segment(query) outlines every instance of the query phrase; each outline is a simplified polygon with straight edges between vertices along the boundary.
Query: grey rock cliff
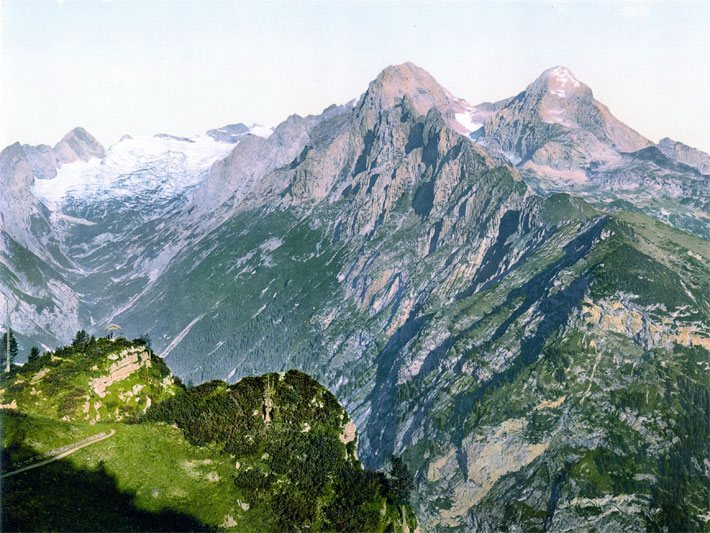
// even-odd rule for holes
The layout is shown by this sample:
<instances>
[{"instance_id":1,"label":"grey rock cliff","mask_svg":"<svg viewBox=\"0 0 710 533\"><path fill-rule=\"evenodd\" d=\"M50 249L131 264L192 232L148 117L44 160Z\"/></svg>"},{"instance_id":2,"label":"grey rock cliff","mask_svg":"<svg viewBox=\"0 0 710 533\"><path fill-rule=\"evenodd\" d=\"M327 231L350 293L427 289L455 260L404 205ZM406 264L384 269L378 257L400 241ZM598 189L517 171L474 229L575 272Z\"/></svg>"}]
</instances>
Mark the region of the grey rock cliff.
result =
<instances>
[{"instance_id":1,"label":"grey rock cliff","mask_svg":"<svg viewBox=\"0 0 710 533\"><path fill-rule=\"evenodd\" d=\"M662 138L656 146L663 154L679 162L693 167L702 173L708 175L710 174L710 155L695 148L669 138Z\"/></svg>"}]
</instances>

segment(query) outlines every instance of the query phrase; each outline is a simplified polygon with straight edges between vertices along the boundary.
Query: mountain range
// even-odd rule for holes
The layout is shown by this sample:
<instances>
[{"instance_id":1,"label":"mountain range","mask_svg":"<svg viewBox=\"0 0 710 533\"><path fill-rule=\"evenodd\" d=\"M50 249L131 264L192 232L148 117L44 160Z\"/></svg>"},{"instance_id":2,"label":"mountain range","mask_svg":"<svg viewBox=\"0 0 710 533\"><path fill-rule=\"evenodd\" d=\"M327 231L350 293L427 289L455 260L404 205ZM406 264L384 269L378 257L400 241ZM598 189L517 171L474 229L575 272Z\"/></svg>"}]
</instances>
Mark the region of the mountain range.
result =
<instances>
[{"instance_id":1,"label":"mountain range","mask_svg":"<svg viewBox=\"0 0 710 533\"><path fill-rule=\"evenodd\" d=\"M710 254L709 155L668 138L655 144L618 120L564 67L549 69L517 96L475 106L455 97L424 70L408 62L383 70L356 101L328 107L319 116L291 116L272 130L235 123L195 137L124 138L106 150L82 128L73 129L56 147L14 144L0 152L0 305L8 304L20 346L64 344L81 326L97 332L114 323L133 336L146 334L174 373L191 381L227 380L293 368L309 372L328 387L352 415L360 431L359 454L367 468L380 468L392 454L401 455L416 474L415 510L422 528L491 530L703 529L708 520L708 451L698 438L707 436Z\"/></svg>"}]
</instances>

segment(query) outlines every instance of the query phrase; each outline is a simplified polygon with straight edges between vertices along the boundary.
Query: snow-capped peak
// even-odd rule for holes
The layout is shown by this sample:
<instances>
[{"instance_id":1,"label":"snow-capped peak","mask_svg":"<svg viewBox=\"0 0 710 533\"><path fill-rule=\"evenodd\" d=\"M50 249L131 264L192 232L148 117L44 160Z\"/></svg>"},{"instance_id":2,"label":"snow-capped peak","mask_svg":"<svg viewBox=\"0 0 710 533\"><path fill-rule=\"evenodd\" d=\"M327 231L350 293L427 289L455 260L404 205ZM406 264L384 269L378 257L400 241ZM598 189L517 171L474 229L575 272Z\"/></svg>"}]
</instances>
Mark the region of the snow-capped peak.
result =
<instances>
[{"instance_id":1,"label":"snow-capped peak","mask_svg":"<svg viewBox=\"0 0 710 533\"><path fill-rule=\"evenodd\" d=\"M551 76L550 77L563 86L567 86L568 83L572 87L580 87L581 83L577 80L571 71L565 67L560 66L553 68L550 72Z\"/></svg>"},{"instance_id":2,"label":"snow-capped peak","mask_svg":"<svg viewBox=\"0 0 710 533\"><path fill-rule=\"evenodd\" d=\"M566 98L572 93L582 87L582 83L576 79L570 70L562 66L558 66L547 70L543 73L540 79L542 79L546 90L551 94L559 98Z\"/></svg>"}]
</instances>

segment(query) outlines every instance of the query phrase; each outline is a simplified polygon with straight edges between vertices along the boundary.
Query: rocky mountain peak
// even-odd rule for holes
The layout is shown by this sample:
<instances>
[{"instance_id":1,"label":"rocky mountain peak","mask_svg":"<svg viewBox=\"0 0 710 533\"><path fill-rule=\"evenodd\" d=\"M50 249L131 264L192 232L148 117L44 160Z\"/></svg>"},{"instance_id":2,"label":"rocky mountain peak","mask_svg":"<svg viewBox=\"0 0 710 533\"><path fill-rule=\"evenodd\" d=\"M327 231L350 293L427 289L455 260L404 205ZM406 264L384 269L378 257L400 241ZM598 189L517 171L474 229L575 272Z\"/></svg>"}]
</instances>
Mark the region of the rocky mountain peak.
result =
<instances>
[{"instance_id":1,"label":"rocky mountain peak","mask_svg":"<svg viewBox=\"0 0 710 533\"><path fill-rule=\"evenodd\" d=\"M563 66L557 66L544 71L537 80L544 82L550 92L555 95L561 97L565 97L568 92L580 92L577 91L588 87L578 80L570 70Z\"/></svg>"},{"instance_id":2,"label":"rocky mountain peak","mask_svg":"<svg viewBox=\"0 0 710 533\"><path fill-rule=\"evenodd\" d=\"M573 106L577 108L593 105L593 97L592 90L586 85L577 79L571 71L565 67L557 66L544 71L534 82L527 87L525 93L540 104L540 113L545 115L544 120L549 123L559 123L569 126L573 124L565 124L565 118L579 110L575 109L572 113L564 113L559 109ZM570 122L575 122L573 118Z\"/></svg>"},{"instance_id":3,"label":"rocky mountain peak","mask_svg":"<svg viewBox=\"0 0 710 533\"><path fill-rule=\"evenodd\" d=\"M584 126L588 121L585 117L596 115L595 103L591 89L575 77L567 67L558 66L545 71L525 89L522 95L524 112L539 117L545 124L558 124L567 128L577 129Z\"/></svg>"},{"instance_id":4,"label":"rocky mountain peak","mask_svg":"<svg viewBox=\"0 0 710 533\"><path fill-rule=\"evenodd\" d=\"M361 99L361 106L378 110L391 108L398 104L405 95L409 98L415 111L420 115L425 115L431 107L435 107L441 111L443 116L450 118L455 113L463 111L467 105L463 100L455 98L452 94L438 83L434 77L425 70L412 63L408 62L398 65L391 65L384 69L370 84L367 91Z\"/></svg>"},{"instance_id":5,"label":"rocky mountain peak","mask_svg":"<svg viewBox=\"0 0 710 533\"><path fill-rule=\"evenodd\" d=\"M559 66L545 71L520 94L507 100L485 120L482 143L504 154L516 163L524 164L537 172L544 168L547 175L553 175L565 181L584 182L586 178L584 167L615 162L621 153L633 152L651 145L650 141L615 118L606 106L594 99L591 89L575 77L569 69Z\"/></svg>"},{"instance_id":6,"label":"rocky mountain peak","mask_svg":"<svg viewBox=\"0 0 710 533\"><path fill-rule=\"evenodd\" d=\"M86 161L94 157L105 158L105 149L97 140L82 127L76 127L66 134L60 142L55 145L54 150L55 156L58 164L69 163L79 160Z\"/></svg>"}]
</instances>

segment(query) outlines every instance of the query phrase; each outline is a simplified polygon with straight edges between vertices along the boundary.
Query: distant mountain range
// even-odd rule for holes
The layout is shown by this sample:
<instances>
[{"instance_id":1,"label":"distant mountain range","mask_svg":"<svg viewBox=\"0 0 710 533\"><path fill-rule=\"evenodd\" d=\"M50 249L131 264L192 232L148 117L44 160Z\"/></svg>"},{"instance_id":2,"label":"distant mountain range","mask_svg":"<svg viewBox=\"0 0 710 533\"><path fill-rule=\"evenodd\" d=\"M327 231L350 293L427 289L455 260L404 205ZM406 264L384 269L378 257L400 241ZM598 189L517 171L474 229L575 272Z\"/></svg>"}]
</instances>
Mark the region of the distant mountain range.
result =
<instances>
[{"instance_id":1,"label":"distant mountain range","mask_svg":"<svg viewBox=\"0 0 710 533\"><path fill-rule=\"evenodd\" d=\"M235 123L189 139L166 135L124 139L106 150L79 128L53 148L15 144L0 152L0 307L8 300L21 348L66 342L80 326L97 332L118 323L128 337L147 334L174 373L197 382L296 368L309 372L336 394L360 428L360 455L367 468L380 467L393 453L402 454L417 476L415 508L424 529L537 530L704 528L708 517L708 450L695 436L708 435L706 375L710 345L710 258L709 155L667 138L655 144L616 119L567 68L549 69L517 96L475 106L455 97L422 68L407 63L384 69L358 99L315 116L292 115L272 130Z\"/></svg>"}]
</instances>

